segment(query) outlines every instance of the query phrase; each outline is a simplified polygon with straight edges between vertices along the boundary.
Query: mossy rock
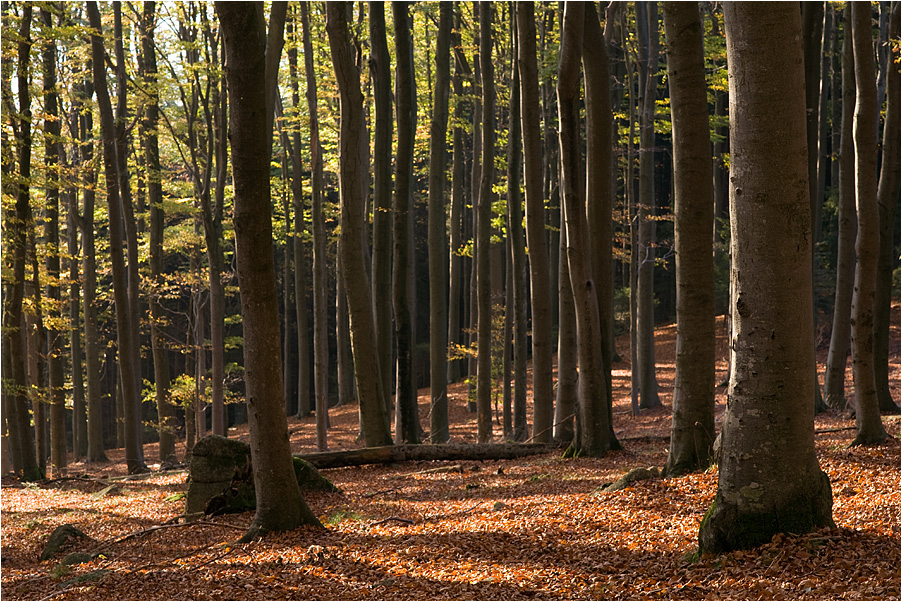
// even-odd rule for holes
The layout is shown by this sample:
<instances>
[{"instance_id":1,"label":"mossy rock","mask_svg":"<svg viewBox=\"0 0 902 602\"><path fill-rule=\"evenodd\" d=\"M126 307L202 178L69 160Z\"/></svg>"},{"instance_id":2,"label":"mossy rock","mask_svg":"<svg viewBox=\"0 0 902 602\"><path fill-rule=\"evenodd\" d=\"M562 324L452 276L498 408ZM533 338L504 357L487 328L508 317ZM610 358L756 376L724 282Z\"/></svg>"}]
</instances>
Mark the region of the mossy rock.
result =
<instances>
[{"instance_id":1,"label":"mossy rock","mask_svg":"<svg viewBox=\"0 0 902 602\"><path fill-rule=\"evenodd\" d=\"M637 481L657 478L661 475L657 467L649 467L647 468L635 468L624 475L611 484L601 488L601 492L612 492L621 490L627 488Z\"/></svg>"},{"instance_id":2,"label":"mossy rock","mask_svg":"<svg viewBox=\"0 0 902 602\"><path fill-rule=\"evenodd\" d=\"M52 558L65 549L73 547L84 541L88 542L93 541L89 536L73 525L69 524L64 524L53 531L48 540L40 557L41 562Z\"/></svg>"},{"instance_id":3,"label":"mossy rock","mask_svg":"<svg viewBox=\"0 0 902 602\"><path fill-rule=\"evenodd\" d=\"M301 491L339 492L339 489L330 481L324 477L312 464L301 458L293 457L294 471Z\"/></svg>"}]
</instances>

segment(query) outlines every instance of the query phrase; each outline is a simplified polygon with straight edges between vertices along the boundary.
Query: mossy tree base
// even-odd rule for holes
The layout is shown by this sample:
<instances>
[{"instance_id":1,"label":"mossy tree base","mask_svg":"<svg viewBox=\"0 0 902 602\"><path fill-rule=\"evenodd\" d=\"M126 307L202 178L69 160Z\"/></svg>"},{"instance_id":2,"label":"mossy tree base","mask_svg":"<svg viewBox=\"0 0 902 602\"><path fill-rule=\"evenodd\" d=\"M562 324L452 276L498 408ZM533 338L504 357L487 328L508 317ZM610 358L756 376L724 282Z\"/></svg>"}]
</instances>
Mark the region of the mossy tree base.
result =
<instances>
[{"instance_id":1,"label":"mossy tree base","mask_svg":"<svg viewBox=\"0 0 902 602\"><path fill-rule=\"evenodd\" d=\"M782 533L804 534L823 527L836 527L832 517L832 493L829 480L825 473L818 471L807 485L799 484L791 490L782 489L769 491L764 488L759 489L761 495L755 495L753 501L749 496L742 494L736 496L739 502L727 501L726 497L720 490L702 521L699 532L699 551L718 554L734 550L749 549L769 542L775 534Z\"/></svg>"}]
</instances>

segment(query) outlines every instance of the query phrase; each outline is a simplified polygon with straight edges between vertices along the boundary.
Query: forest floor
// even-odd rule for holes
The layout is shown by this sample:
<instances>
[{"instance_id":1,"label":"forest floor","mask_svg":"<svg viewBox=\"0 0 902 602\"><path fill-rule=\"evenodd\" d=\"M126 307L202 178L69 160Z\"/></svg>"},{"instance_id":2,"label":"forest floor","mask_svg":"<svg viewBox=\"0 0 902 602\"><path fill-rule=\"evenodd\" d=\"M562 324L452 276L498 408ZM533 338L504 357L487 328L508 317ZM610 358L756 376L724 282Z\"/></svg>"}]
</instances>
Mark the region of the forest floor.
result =
<instances>
[{"instance_id":1,"label":"forest floor","mask_svg":"<svg viewBox=\"0 0 902 602\"><path fill-rule=\"evenodd\" d=\"M27 485L5 476L1 493L2 599L718 599L900 599L900 416L882 418L893 439L879 446L848 448L854 434L854 419L835 410L816 417L816 446L820 464L832 481L834 528L805 535L785 534L754 550L696 558L698 525L716 493L717 468L677 478L643 480L620 492L602 493L598 489L635 467L663 466L668 452L676 327L660 328L656 337L659 380L664 407L630 415L628 362L615 365L614 427L624 448L599 459L561 459L561 451L513 460L457 462L414 462L323 470L342 492L306 494L306 500L325 527L270 535L248 544L233 543L251 522L251 513L152 529L176 518L184 509L185 472L161 472L121 482L109 493L104 478L124 475L122 450L109 450L110 463L70 465L64 477ZM70 522L98 541L102 556L72 567L38 559L51 531ZM359 447L356 405L331 409L330 450ZM452 442L475 442L475 416L466 410L466 384L455 384L450 391ZM314 418L288 420L294 453L315 452ZM890 382L895 400L900 394L899 303L893 309ZM718 382L726 375L726 342L723 319L718 319ZM420 391L420 422L428 428L428 389ZM717 418L723 417L725 386L718 387ZM230 429L230 436L247 439L247 426ZM147 460L156 457L156 445L146 445ZM618 351L628 358L626 342L618 341ZM821 374L826 351L819 353ZM852 393L850 368L846 392Z\"/></svg>"}]
</instances>

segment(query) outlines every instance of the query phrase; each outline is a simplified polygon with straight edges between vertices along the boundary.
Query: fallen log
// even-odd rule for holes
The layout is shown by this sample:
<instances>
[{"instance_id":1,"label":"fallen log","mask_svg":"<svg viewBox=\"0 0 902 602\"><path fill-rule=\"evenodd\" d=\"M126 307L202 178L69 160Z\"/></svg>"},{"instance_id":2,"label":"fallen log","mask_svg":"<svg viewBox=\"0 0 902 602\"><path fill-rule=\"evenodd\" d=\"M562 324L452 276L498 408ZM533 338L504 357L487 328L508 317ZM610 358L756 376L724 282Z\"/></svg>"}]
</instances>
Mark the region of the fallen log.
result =
<instances>
[{"instance_id":1,"label":"fallen log","mask_svg":"<svg viewBox=\"0 0 902 602\"><path fill-rule=\"evenodd\" d=\"M408 461L473 461L511 459L550 452L560 448L555 444L511 443L503 444L449 444L427 445L397 445L328 452L320 452L295 456L308 462L318 469L334 468L360 465L394 463Z\"/></svg>"}]
</instances>

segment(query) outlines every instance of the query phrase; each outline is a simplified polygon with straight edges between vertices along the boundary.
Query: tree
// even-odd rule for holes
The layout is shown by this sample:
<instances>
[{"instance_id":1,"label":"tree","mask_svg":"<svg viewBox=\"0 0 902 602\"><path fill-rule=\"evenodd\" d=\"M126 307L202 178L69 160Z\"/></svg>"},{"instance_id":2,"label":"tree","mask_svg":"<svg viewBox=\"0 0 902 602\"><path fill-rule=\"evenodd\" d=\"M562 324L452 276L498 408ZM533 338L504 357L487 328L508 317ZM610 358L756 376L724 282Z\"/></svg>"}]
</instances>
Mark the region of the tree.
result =
<instances>
[{"instance_id":1,"label":"tree","mask_svg":"<svg viewBox=\"0 0 902 602\"><path fill-rule=\"evenodd\" d=\"M579 99L579 75L585 23L585 6L580 4L568 4L564 12L557 92L559 110L562 196L566 229L566 253L576 318L579 371L578 396L579 436L574 446L574 453L594 457L604 454L610 447L610 429L604 369L598 297L591 261L585 252L589 249L586 212L580 154Z\"/></svg>"},{"instance_id":2,"label":"tree","mask_svg":"<svg viewBox=\"0 0 902 602\"><path fill-rule=\"evenodd\" d=\"M407 2L392 2L392 10L395 33L396 67L396 104L398 131L398 141L395 159L395 183L393 203L394 232L392 286L392 302L395 320L395 343L397 358L395 409L396 413L395 434L398 442L419 443L419 431L415 362L415 310L416 296L413 253L413 163L417 105L414 79L413 46L409 11Z\"/></svg>"},{"instance_id":3,"label":"tree","mask_svg":"<svg viewBox=\"0 0 902 602\"><path fill-rule=\"evenodd\" d=\"M47 283L47 291L49 327L48 372L50 415L51 463L57 470L67 466L67 457L64 358L64 339L62 329L53 324L63 325L62 304L60 285L60 226L59 203L60 194L61 122L59 95L57 91L57 47L52 30L52 11L42 6L40 13L45 40L42 50L44 111L44 154L47 173L45 226Z\"/></svg>"},{"instance_id":4,"label":"tree","mask_svg":"<svg viewBox=\"0 0 902 602\"><path fill-rule=\"evenodd\" d=\"M340 96L339 179L342 225L339 250L343 263L343 274L348 292L348 303L352 325L352 337L363 435L367 446L391 445L391 439L379 365L372 352L376 347L376 333L372 307L371 283L367 268L367 247L365 223L366 198L369 185L367 153L369 147L358 68L354 60L346 12L348 6L340 2L330 2L327 6L327 33Z\"/></svg>"},{"instance_id":5,"label":"tree","mask_svg":"<svg viewBox=\"0 0 902 602\"><path fill-rule=\"evenodd\" d=\"M392 317L391 290L392 218L391 210L392 194L392 147L393 131L390 57L386 37L384 2L370 1L369 6L369 26L371 50L369 67L373 88L375 111L373 159L373 244L372 257L373 301L377 339L377 356L383 381L382 386L387 413L391 412Z\"/></svg>"},{"instance_id":6,"label":"tree","mask_svg":"<svg viewBox=\"0 0 902 602\"><path fill-rule=\"evenodd\" d=\"M851 4L847 3L844 11L846 24L842 50L842 95L841 136L839 156L837 261L833 324L825 374L824 397L825 403L832 408L841 409L845 408L845 379L847 362L850 350L852 293L855 270L855 241L857 229L857 220L855 211L854 160L853 130L852 126L855 98L854 59L850 32Z\"/></svg>"},{"instance_id":7,"label":"tree","mask_svg":"<svg viewBox=\"0 0 902 602\"><path fill-rule=\"evenodd\" d=\"M731 240L736 297L733 307L732 370L729 389L730 403L724 417L717 494L698 531L700 551L716 553L760 545L779 532L805 533L824 526L833 526L831 486L815 455L812 399L814 391L811 259L804 88L800 14L797 5L733 3L724 6L730 79L731 169Z\"/></svg>"},{"instance_id":8,"label":"tree","mask_svg":"<svg viewBox=\"0 0 902 602\"><path fill-rule=\"evenodd\" d=\"M714 276L712 239L714 194L705 74L703 39L704 34L697 5L693 3L665 2L663 6L665 35L667 42L667 69L670 84L674 163L674 204L677 281L677 349L670 450L664 473L675 475L705 467L711 458L714 436L715 339Z\"/></svg>"},{"instance_id":9,"label":"tree","mask_svg":"<svg viewBox=\"0 0 902 602\"><path fill-rule=\"evenodd\" d=\"M638 371L639 406L642 410L661 406L655 370L654 320L654 298L653 281L655 258L655 222L653 218L655 207L654 165L655 137L654 125L656 101L658 58L658 31L656 2L642 2L635 5L639 44L638 72L639 76L639 132L640 138L639 161L639 189L637 218L638 231L637 244L632 248L636 255L637 271L636 302L637 358L638 364L632 368Z\"/></svg>"},{"instance_id":10,"label":"tree","mask_svg":"<svg viewBox=\"0 0 902 602\"><path fill-rule=\"evenodd\" d=\"M446 146L449 106L450 84L450 50L453 10L453 6L448 3L440 4L440 18L435 59L436 63L433 113L430 125L429 199L429 237L430 351L430 386L431 394L430 413L431 417L430 438L431 443L446 443L449 438L447 384L447 321L447 274L448 258L446 238L446 223L445 196L447 155Z\"/></svg>"},{"instance_id":11,"label":"tree","mask_svg":"<svg viewBox=\"0 0 902 602\"><path fill-rule=\"evenodd\" d=\"M129 474L146 471L138 424L139 395L136 344L137 329L133 323L132 300L137 301L134 291L130 291L129 276L123 250L123 241L128 236L123 227L125 220L123 207L130 204L130 200L122 200L120 185L128 180L126 168L120 169L120 160L126 155L117 147L125 142L124 135L119 137L114 120L113 110L106 79L105 55L101 33L102 28L99 10L96 2L88 2L87 7L89 22L94 31L91 35L92 60L94 84L101 124L109 220L110 252L113 277L120 385L122 390L126 461Z\"/></svg>"},{"instance_id":12,"label":"tree","mask_svg":"<svg viewBox=\"0 0 902 602\"><path fill-rule=\"evenodd\" d=\"M494 67L492 55L492 36L493 8L490 3L479 3L479 45L482 89L482 142L481 151L482 161L477 214L476 271L478 320L477 345L478 354L476 394L477 412L477 439L479 443L488 443L492 438L491 403L491 387L492 351L491 344L492 318L491 295L492 290L491 271L491 214L493 198L492 187L494 183L494 136L495 132L494 109Z\"/></svg>"},{"instance_id":13,"label":"tree","mask_svg":"<svg viewBox=\"0 0 902 602\"><path fill-rule=\"evenodd\" d=\"M553 352L550 266L545 228L542 146L540 123L539 88L534 5L530 2L517 2L518 60L521 90L520 94L524 163L524 181L526 205L526 242L529 249L529 260L533 366L533 440L537 442L549 442L552 434L553 400Z\"/></svg>"},{"instance_id":14,"label":"tree","mask_svg":"<svg viewBox=\"0 0 902 602\"><path fill-rule=\"evenodd\" d=\"M289 444L286 419L283 409L278 310L272 242L269 164L272 127L267 112L266 70L262 69L267 53L281 52L281 44L267 46L262 4L252 2L218 2L215 6L222 30L226 63L226 78L231 104L229 119L233 181L235 194L233 219L236 239L236 262L241 299L244 338L246 394L257 510L252 524L242 540L247 541L267 531L291 530L302 524L319 524L302 497L294 473Z\"/></svg>"},{"instance_id":15,"label":"tree","mask_svg":"<svg viewBox=\"0 0 902 602\"><path fill-rule=\"evenodd\" d=\"M900 91L899 44L888 44L893 49L887 63L886 104L886 117L884 121L881 168L877 192L877 197L880 227L880 247L875 295L874 330L875 377L879 407L883 411L899 413L900 409L890 395L888 369L891 296L893 270L899 258L894 254L893 237L895 208L898 204L900 187ZM899 3L894 3L890 20L890 38L898 41L900 29L900 14Z\"/></svg>"},{"instance_id":16,"label":"tree","mask_svg":"<svg viewBox=\"0 0 902 602\"><path fill-rule=\"evenodd\" d=\"M853 127L855 155L855 199L858 222L858 231L855 248L857 260L852 301L852 362L856 396L856 417L857 433L852 445L879 443L886 439L887 435L882 424L877 396L874 345L874 320L878 258L879 254L879 211L877 201L877 154L879 107L877 101L876 74L872 33L870 4L853 3L851 13L851 30L855 64L856 100Z\"/></svg>"}]
</instances>

